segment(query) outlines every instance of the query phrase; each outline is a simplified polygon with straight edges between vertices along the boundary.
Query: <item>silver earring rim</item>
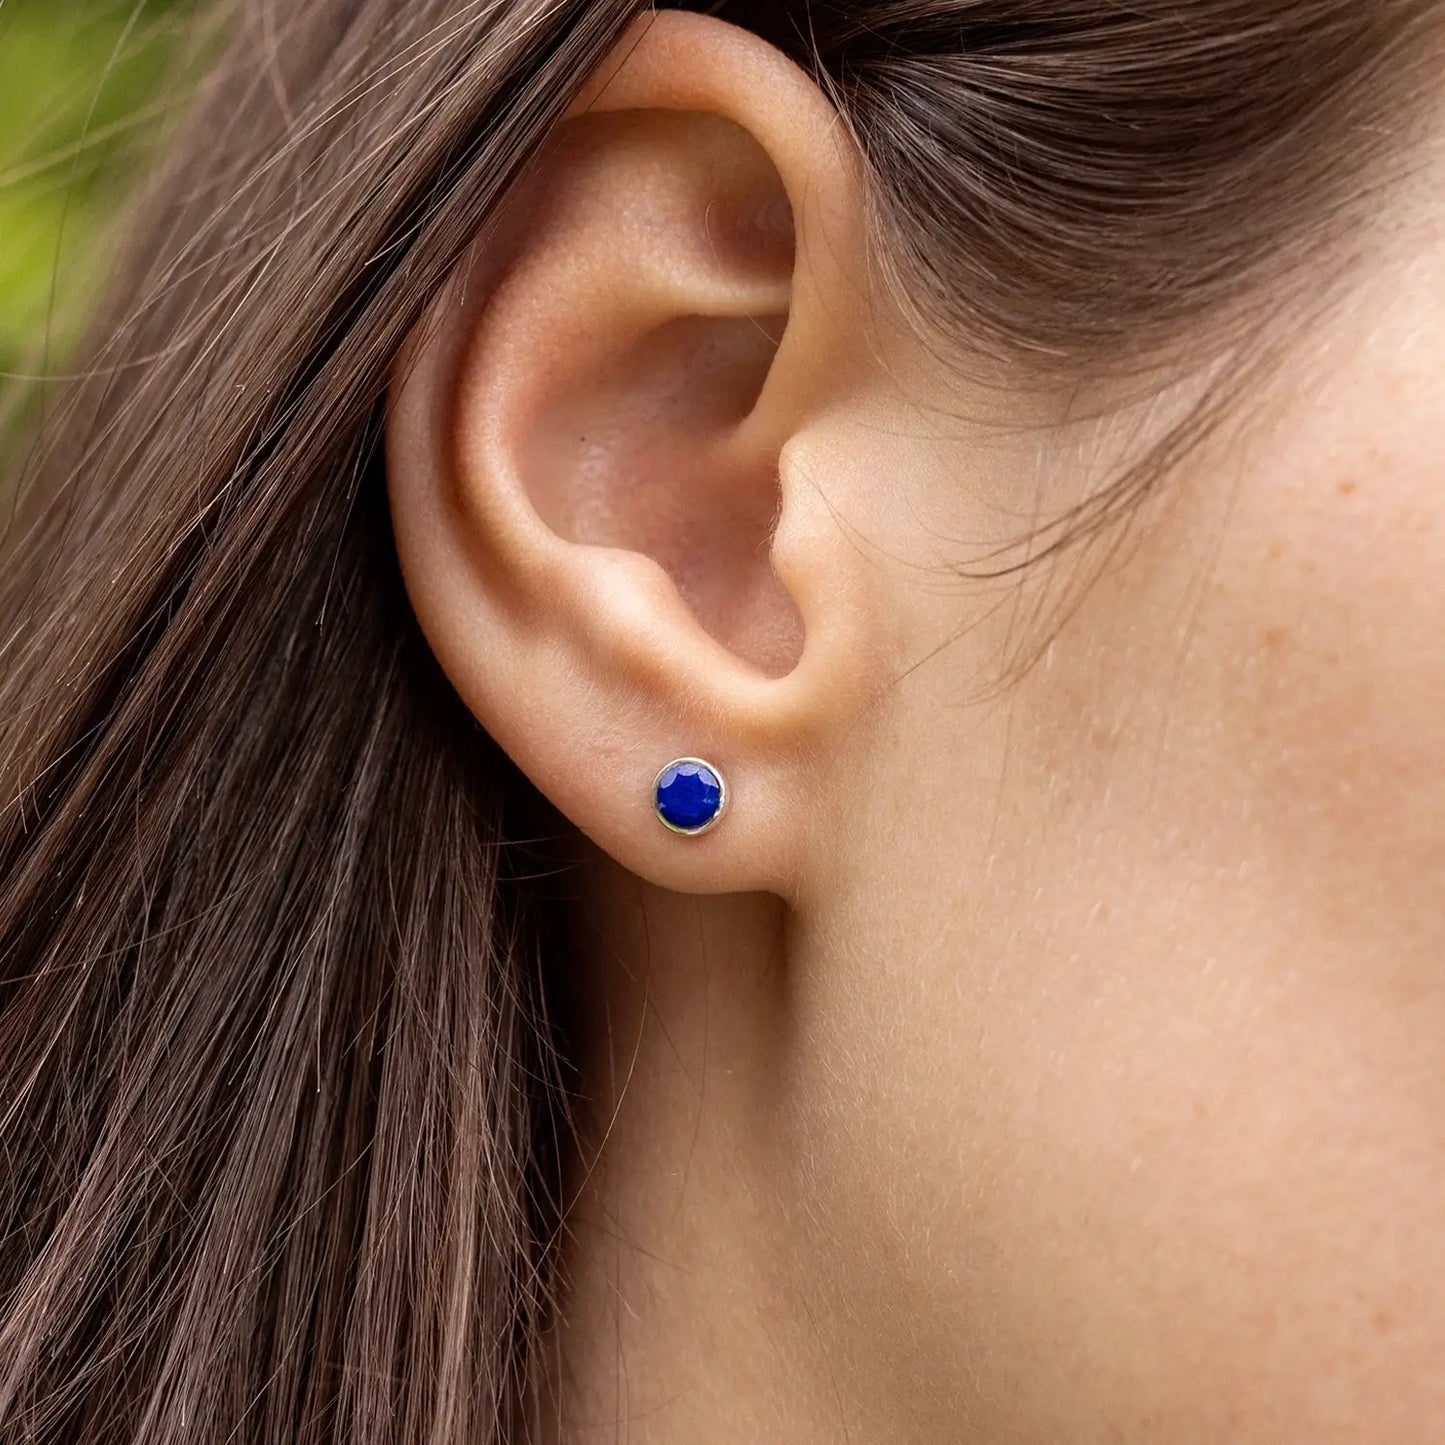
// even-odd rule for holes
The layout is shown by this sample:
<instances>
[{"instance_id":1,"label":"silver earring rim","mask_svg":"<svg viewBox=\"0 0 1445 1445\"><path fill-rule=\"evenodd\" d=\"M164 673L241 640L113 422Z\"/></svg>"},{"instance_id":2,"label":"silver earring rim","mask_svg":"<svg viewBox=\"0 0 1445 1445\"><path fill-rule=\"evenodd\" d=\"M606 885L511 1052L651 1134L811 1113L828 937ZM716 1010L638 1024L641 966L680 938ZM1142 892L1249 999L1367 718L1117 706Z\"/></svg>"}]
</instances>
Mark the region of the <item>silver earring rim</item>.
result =
<instances>
[{"instance_id":1,"label":"silver earring rim","mask_svg":"<svg viewBox=\"0 0 1445 1445\"><path fill-rule=\"evenodd\" d=\"M724 773L716 764L705 758L688 755L674 758L660 768L653 780L651 792L654 815L663 826L675 835L687 837L701 836L715 828L728 810L729 790ZM709 821L696 828L685 828L674 824L664 817L658 804L657 792L662 776L670 769L689 762L706 768L718 779L720 796L717 810Z\"/></svg>"}]
</instances>

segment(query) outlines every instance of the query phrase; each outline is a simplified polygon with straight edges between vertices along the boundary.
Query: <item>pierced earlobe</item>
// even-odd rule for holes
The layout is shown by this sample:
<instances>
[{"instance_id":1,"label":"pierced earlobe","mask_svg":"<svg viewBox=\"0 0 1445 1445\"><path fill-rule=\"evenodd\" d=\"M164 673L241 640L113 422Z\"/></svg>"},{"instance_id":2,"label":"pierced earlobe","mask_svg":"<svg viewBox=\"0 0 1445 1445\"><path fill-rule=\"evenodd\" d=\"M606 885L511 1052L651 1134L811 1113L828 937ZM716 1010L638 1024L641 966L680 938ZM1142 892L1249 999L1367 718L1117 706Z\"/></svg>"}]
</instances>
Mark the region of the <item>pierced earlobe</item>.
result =
<instances>
[{"instance_id":1,"label":"pierced earlobe","mask_svg":"<svg viewBox=\"0 0 1445 1445\"><path fill-rule=\"evenodd\" d=\"M687 757L674 760L659 772L653 783L654 808L659 821L672 832L686 836L697 836L712 829L721 819L727 804L727 788L721 773L703 759Z\"/></svg>"}]
</instances>

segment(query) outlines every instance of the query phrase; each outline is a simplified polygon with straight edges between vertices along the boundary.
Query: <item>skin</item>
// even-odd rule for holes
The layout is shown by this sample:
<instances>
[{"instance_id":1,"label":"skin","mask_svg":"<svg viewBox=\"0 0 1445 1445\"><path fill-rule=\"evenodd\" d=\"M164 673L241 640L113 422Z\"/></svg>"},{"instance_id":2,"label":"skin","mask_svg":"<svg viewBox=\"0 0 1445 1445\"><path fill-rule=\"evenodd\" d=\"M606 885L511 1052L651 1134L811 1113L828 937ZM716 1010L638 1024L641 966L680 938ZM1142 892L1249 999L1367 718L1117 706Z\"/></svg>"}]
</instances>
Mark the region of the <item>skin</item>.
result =
<instances>
[{"instance_id":1,"label":"skin","mask_svg":"<svg viewBox=\"0 0 1445 1445\"><path fill-rule=\"evenodd\" d=\"M634 34L575 113L514 209L398 363L387 451L398 546L418 618L461 696L577 829L582 972L569 991L585 1095L574 1208L552 1346L556 1442L1310 1442L1429 1442L1445 1412L1445 868L1445 651L1437 642L1445 512L1445 146L1435 146L1383 210L1336 302L1295 329L1239 414L1170 474L1105 570L1078 554L1000 582L967 581L956 569L1098 487L1191 393L1189 372L1160 373L1154 402L1103 389L1083 422L1045 393L1002 387L920 339L868 266L859 165L824 96L763 42L700 16L669 14ZM649 784L663 762L705 756L727 773L731 808L711 834L679 840L652 817ZM1035 667L1015 667L1033 637L1052 639Z\"/></svg>"}]
</instances>

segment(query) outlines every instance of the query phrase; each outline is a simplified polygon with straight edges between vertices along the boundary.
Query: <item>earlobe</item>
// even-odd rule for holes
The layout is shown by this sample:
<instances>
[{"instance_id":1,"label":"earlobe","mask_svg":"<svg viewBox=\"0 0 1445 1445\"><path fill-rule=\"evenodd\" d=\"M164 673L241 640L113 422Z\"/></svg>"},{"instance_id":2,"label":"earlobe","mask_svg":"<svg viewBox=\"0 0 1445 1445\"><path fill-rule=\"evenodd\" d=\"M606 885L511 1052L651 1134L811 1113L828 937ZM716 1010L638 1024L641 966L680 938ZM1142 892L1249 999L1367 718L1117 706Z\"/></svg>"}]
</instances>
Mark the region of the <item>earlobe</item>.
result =
<instances>
[{"instance_id":1,"label":"earlobe","mask_svg":"<svg viewBox=\"0 0 1445 1445\"><path fill-rule=\"evenodd\" d=\"M387 430L388 473L398 550L416 613L441 663L473 712L560 809L627 868L665 887L708 892L793 889L806 851L812 767L884 677L864 556L845 535L804 458L809 424L850 381L840 360L867 351L849 331L867 318L836 302L861 277L818 274L844 265L863 210L825 98L805 75L755 37L704 17L669 13L634 31L511 203L496 235L453 284L397 371Z\"/></svg>"}]
</instances>

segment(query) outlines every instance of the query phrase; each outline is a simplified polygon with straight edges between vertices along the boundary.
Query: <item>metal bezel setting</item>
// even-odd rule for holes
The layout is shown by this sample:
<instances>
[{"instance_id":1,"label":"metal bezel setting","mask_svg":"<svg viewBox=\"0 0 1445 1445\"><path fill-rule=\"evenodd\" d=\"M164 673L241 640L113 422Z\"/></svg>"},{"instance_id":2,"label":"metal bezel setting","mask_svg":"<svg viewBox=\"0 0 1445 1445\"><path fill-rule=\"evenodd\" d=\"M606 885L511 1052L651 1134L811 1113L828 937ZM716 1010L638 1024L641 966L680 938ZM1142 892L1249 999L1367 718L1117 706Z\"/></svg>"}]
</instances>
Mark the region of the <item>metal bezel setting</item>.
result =
<instances>
[{"instance_id":1,"label":"metal bezel setting","mask_svg":"<svg viewBox=\"0 0 1445 1445\"><path fill-rule=\"evenodd\" d=\"M729 791L724 774L716 765L704 758L693 756L682 756L671 760L659 769L653 780L651 792L654 815L663 826L676 835L687 837L698 837L712 830L720 822L727 810L729 798ZM657 797L658 786L667 771L684 764L694 764L705 768L717 779L719 788L719 801L717 811L709 821L696 828L685 828L672 823L662 814Z\"/></svg>"}]
</instances>

